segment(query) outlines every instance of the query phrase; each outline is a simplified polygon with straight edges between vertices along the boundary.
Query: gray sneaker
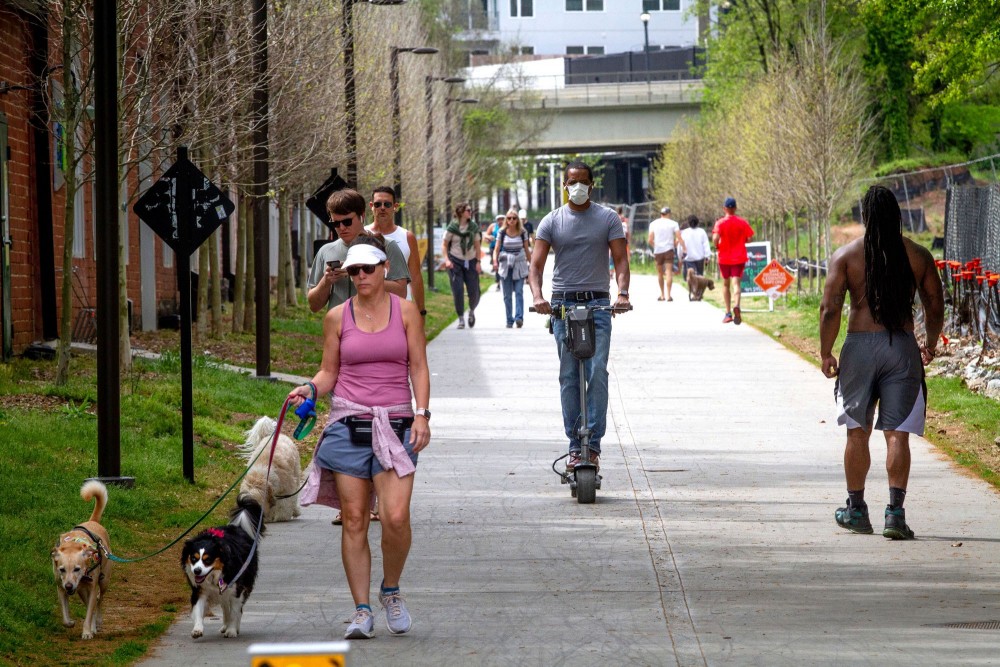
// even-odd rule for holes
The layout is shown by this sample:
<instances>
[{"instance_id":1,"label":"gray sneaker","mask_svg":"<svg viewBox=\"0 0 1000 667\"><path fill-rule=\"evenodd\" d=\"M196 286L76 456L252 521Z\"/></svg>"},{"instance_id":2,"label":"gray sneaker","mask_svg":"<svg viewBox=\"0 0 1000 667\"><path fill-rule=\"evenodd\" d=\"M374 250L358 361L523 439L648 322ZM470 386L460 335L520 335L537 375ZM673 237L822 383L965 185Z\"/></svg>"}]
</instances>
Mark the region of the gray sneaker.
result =
<instances>
[{"instance_id":1,"label":"gray sneaker","mask_svg":"<svg viewBox=\"0 0 1000 667\"><path fill-rule=\"evenodd\" d=\"M457 327L459 329L464 329L465 327L465 322L464 315L460 316L459 315Z\"/></svg>"},{"instance_id":2,"label":"gray sneaker","mask_svg":"<svg viewBox=\"0 0 1000 667\"><path fill-rule=\"evenodd\" d=\"M347 629L344 636L345 639L368 639L374 637L374 617L370 611L362 609L357 609L352 616L350 624Z\"/></svg>"},{"instance_id":3,"label":"gray sneaker","mask_svg":"<svg viewBox=\"0 0 1000 667\"><path fill-rule=\"evenodd\" d=\"M386 623L388 631L392 634L402 634L407 632L411 629L412 621L409 613L406 607L403 595L397 592L387 595L379 594L379 600L386 613Z\"/></svg>"}]
</instances>

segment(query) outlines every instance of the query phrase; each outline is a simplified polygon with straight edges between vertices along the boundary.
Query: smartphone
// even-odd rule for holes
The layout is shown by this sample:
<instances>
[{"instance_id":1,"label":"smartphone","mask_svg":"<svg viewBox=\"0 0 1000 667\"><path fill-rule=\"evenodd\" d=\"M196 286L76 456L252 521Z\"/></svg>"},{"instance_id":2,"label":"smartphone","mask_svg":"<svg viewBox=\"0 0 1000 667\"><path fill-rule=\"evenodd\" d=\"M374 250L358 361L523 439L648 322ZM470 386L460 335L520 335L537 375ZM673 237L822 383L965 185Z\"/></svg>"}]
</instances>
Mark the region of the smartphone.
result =
<instances>
[{"instance_id":1,"label":"smartphone","mask_svg":"<svg viewBox=\"0 0 1000 667\"><path fill-rule=\"evenodd\" d=\"M339 260L331 260L326 263L328 268L334 270L339 269L343 263Z\"/></svg>"}]
</instances>

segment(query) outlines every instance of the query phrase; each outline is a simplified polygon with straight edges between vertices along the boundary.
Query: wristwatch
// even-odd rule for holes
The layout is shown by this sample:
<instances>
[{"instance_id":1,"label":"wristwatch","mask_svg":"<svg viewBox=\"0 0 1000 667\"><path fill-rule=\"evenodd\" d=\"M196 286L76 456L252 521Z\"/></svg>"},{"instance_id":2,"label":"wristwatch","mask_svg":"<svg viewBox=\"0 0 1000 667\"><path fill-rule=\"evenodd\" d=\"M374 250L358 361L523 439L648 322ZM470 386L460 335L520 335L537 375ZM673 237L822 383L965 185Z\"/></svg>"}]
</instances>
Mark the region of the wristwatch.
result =
<instances>
[{"instance_id":1,"label":"wristwatch","mask_svg":"<svg viewBox=\"0 0 1000 667\"><path fill-rule=\"evenodd\" d=\"M420 310L419 313L421 316L426 317L427 315L427 311L426 309L424 310Z\"/></svg>"},{"instance_id":2,"label":"wristwatch","mask_svg":"<svg viewBox=\"0 0 1000 667\"><path fill-rule=\"evenodd\" d=\"M620 290L619 292L619 296L623 296L627 298L629 297L629 291L627 290Z\"/></svg>"},{"instance_id":3,"label":"wristwatch","mask_svg":"<svg viewBox=\"0 0 1000 667\"><path fill-rule=\"evenodd\" d=\"M418 416L422 416L429 421L431 416L431 412L425 408L417 408L413 413Z\"/></svg>"}]
</instances>

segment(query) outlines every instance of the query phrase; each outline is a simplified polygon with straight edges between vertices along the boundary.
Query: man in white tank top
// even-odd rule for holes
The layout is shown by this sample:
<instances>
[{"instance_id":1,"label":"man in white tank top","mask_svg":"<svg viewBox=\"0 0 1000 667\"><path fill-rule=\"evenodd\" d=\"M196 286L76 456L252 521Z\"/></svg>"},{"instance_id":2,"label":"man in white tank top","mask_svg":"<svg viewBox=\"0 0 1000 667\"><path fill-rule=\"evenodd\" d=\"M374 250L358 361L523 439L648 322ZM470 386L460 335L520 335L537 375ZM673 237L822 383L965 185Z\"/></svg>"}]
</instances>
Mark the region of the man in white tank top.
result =
<instances>
[{"instance_id":1,"label":"man in white tank top","mask_svg":"<svg viewBox=\"0 0 1000 667\"><path fill-rule=\"evenodd\" d=\"M421 270L420 258L416 238L413 233L395 224L394 217L398 207L393 189L388 186L381 186L374 189L369 205L373 212L374 223L366 228L369 231L378 233L387 239L395 241L406 259L411 281L408 287L407 298L415 303L422 316L426 317L424 285Z\"/></svg>"}]
</instances>

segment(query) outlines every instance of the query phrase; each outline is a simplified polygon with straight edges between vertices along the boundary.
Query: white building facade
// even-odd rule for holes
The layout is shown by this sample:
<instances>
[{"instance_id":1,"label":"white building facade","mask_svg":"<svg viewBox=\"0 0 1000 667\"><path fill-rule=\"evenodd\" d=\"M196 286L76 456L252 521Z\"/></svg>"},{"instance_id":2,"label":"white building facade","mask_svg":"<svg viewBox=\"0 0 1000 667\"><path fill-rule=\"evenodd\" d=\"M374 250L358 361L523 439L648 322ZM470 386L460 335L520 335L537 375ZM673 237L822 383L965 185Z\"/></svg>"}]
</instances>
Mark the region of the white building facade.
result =
<instances>
[{"instance_id":1,"label":"white building facade","mask_svg":"<svg viewBox=\"0 0 1000 667\"><path fill-rule=\"evenodd\" d=\"M699 45L699 18L694 11L695 0L469 0L484 3L488 28L478 36L525 55L595 55L641 51L645 49L645 33L641 15L648 14L649 50L656 50L666 47L688 47Z\"/></svg>"}]
</instances>

